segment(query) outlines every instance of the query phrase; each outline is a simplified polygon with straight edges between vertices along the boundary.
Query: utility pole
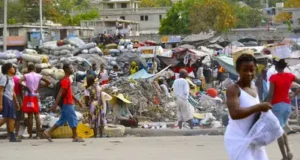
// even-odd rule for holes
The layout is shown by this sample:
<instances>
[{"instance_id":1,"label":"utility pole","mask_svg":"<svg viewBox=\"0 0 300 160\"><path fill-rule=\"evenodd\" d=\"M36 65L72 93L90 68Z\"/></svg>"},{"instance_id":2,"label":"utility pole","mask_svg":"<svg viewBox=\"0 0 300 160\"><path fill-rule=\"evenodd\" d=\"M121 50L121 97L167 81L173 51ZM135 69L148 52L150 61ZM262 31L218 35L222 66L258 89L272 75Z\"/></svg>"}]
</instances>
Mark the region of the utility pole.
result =
<instances>
[{"instance_id":1,"label":"utility pole","mask_svg":"<svg viewBox=\"0 0 300 160\"><path fill-rule=\"evenodd\" d=\"M42 0L40 0L40 46L43 42L43 27L42 29L43 25L43 21L42 8Z\"/></svg>"},{"instance_id":2,"label":"utility pole","mask_svg":"<svg viewBox=\"0 0 300 160\"><path fill-rule=\"evenodd\" d=\"M3 36L3 51L6 51L7 49L7 0L4 0L4 21Z\"/></svg>"}]
</instances>

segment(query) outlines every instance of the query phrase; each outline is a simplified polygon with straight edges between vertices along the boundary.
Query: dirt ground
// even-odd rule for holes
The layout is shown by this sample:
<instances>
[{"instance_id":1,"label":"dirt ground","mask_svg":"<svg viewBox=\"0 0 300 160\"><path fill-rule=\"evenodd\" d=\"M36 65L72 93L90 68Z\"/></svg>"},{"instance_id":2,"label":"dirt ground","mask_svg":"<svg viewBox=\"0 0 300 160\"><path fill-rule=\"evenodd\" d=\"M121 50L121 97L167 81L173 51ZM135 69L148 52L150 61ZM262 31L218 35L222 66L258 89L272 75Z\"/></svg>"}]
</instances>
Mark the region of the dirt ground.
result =
<instances>
[{"instance_id":1,"label":"dirt ground","mask_svg":"<svg viewBox=\"0 0 300 160\"><path fill-rule=\"evenodd\" d=\"M1 150L0 159L3 160L60 160L154 160L180 160L187 159L194 160L198 159L213 160L229 160L225 151L223 143L223 136L195 136L191 137L160 137L138 138L128 137L130 138L122 138L86 139L86 143L72 143L70 139L56 140L52 144L45 140L25 140L21 143L10 143L6 140L0 140ZM292 135L294 136L289 136L295 156L294 160L300 160L300 155L298 151L300 147L300 135ZM274 143L267 147L270 160L280 160L281 157L277 143Z\"/></svg>"}]
</instances>

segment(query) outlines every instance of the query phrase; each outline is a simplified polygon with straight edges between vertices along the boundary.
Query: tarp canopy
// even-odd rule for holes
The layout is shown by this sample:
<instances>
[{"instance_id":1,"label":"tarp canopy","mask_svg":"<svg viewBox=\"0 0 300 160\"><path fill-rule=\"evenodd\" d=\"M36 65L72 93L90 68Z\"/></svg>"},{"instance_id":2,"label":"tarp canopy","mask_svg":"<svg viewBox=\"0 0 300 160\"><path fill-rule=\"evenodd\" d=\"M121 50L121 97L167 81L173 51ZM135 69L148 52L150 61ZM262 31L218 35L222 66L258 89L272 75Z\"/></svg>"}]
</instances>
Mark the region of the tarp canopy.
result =
<instances>
[{"instance_id":1,"label":"tarp canopy","mask_svg":"<svg viewBox=\"0 0 300 160\"><path fill-rule=\"evenodd\" d=\"M211 58L219 63L219 65L220 65L228 72L230 73L238 76L238 72L237 74L236 69L234 65L233 58L225 56L214 56Z\"/></svg>"},{"instance_id":2,"label":"tarp canopy","mask_svg":"<svg viewBox=\"0 0 300 160\"><path fill-rule=\"evenodd\" d=\"M175 66L180 62L174 58L163 57L161 56L157 56L158 59L162 62L168 66L169 65L170 65L173 67Z\"/></svg>"},{"instance_id":3,"label":"tarp canopy","mask_svg":"<svg viewBox=\"0 0 300 160\"><path fill-rule=\"evenodd\" d=\"M205 52L193 49L188 49L188 51L189 53L194 54L200 58L201 57L208 56L209 54Z\"/></svg>"},{"instance_id":4,"label":"tarp canopy","mask_svg":"<svg viewBox=\"0 0 300 160\"><path fill-rule=\"evenodd\" d=\"M210 39L214 37L214 32L206 33L202 32L199 34L193 34L189 36L188 36L182 40L184 41L182 42L196 42Z\"/></svg>"},{"instance_id":5,"label":"tarp canopy","mask_svg":"<svg viewBox=\"0 0 300 160\"><path fill-rule=\"evenodd\" d=\"M195 49L195 46L187 44L183 44L185 45L180 45L179 48L193 49Z\"/></svg>"},{"instance_id":6,"label":"tarp canopy","mask_svg":"<svg viewBox=\"0 0 300 160\"><path fill-rule=\"evenodd\" d=\"M143 69L142 69L136 73L129 76L128 78L131 79L144 79L149 78L153 76L152 74L147 73L147 71Z\"/></svg>"}]
</instances>

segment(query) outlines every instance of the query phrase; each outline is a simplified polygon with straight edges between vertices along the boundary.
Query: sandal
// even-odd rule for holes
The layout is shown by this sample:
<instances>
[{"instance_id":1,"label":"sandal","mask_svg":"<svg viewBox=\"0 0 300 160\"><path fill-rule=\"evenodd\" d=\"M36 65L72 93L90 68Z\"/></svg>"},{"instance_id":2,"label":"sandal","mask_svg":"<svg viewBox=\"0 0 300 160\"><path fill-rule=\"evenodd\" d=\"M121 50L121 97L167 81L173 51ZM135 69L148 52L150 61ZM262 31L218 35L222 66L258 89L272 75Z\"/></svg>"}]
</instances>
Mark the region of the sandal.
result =
<instances>
[{"instance_id":1,"label":"sandal","mask_svg":"<svg viewBox=\"0 0 300 160\"><path fill-rule=\"evenodd\" d=\"M77 139L73 139L73 142L86 142L82 139L78 138Z\"/></svg>"},{"instance_id":2,"label":"sandal","mask_svg":"<svg viewBox=\"0 0 300 160\"><path fill-rule=\"evenodd\" d=\"M48 133L45 129L44 134L46 138L49 142L53 142L51 138L51 135L50 137Z\"/></svg>"}]
</instances>

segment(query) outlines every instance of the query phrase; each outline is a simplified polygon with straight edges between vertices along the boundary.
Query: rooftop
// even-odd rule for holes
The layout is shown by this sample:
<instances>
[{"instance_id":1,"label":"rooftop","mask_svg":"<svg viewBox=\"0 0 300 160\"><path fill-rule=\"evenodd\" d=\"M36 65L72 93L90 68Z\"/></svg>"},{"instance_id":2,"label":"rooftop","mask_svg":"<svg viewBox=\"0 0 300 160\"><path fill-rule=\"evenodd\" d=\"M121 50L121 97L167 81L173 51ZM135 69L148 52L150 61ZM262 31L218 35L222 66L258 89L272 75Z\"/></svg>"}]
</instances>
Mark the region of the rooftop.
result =
<instances>
[{"instance_id":1,"label":"rooftop","mask_svg":"<svg viewBox=\"0 0 300 160\"><path fill-rule=\"evenodd\" d=\"M96 19L94 20L83 20L80 22L88 22L92 21L96 22L94 21L101 22L117 22L122 23L135 24L139 24L139 22L126 20L120 19Z\"/></svg>"},{"instance_id":2,"label":"rooftop","mask_svg":"<svg viewBox=\"0 0 300 160\"><path fill-rule=\"evenodd\" d=\"M92 0L89 2L93 4L106 3L124 3L129 2L127 3L131 2L135 2L138 3L141 1L137 0Z\"/></svg>"},{"instance_id":3,"label":"rooftop","mask_svg":"<svg viewBox=\"0 0 300 160\"><path fill-rule=\"evenodd\" d=\"M78 26L43 26L44 29L82 29L93 30L93 28L82 27ZM8 25L7 28L40 28L40 26L36 25L27 25L17 24L15 25ZM4 24L0 24L0 28L4 28Z\"/></svg>"}]
</instances>

